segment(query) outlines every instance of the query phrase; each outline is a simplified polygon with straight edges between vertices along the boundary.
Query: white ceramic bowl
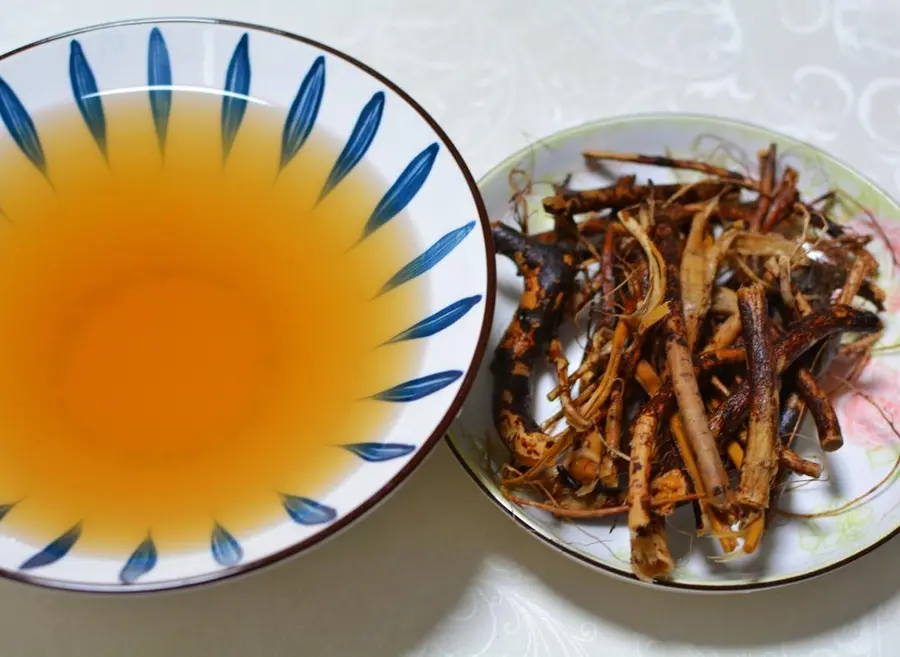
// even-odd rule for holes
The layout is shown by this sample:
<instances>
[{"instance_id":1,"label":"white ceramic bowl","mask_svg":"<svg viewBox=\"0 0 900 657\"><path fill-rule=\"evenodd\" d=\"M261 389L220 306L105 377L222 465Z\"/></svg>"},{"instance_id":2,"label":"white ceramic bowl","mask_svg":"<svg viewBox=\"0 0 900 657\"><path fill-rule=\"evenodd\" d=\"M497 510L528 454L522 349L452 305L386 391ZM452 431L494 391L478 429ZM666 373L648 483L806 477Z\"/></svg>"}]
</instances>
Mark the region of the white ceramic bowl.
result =
<instances>
[{"instance_id":1,"label":"white ceramic bowl","mask_svg":"<svg viewBox=\"0 0 900 657\"><path fill-rule=\"evenodd\" d=\"M660 184L676 181L672 171L655 167L608 163L609 177L586 170L582 153L585 149L691 157L755 173L757 151L774 142L779 146L779 167L789 164L801 172L800 189L807 200L837 186L875 213L900 256L900 207L866 179L814 147L755 126L708 117L671 115L628 116L594 123L552 135L503 161L478 183L491 219L511 222L509 174L515 168L529 173L537 183L528 199L529 230L536 233L553 227L540 202L550 189L548 183L560 181L571 172L573 188L599 187L628 172ZM679 561L671 579L656 586L701 591L730 591L763 588L798 581L833 570L876 548L900 532L900 486L895 479L868 503L833 517L807 521L786 519L766 535L757 555L720 563L712 539L693 539L693 517L688 508L676 513L669 532L670 548ZM505 499L498 486L498 470L508 455L493 427L490 410L492 378L489 371L490 355L514 313L522 285L512 262L499 257L497 304L487 357L462 413L451 429L449 441L458 458L486 494L521 526L576 560L634 582L629 563L629 536L625 520L569 522L554 519L548 512L518 506ZM835 404L846 436L843 449L823 456L815 439L800 441L802 453L824 462L826 473L823 481L812 483L783 496L782 502L789 510L806 513L832 509L866 491L891 471L900 453L900 443L875 409L860 396L846 395ZM878 354L859 384L890 412L900 410L900 355ZM900 343L900 272L894 273L889 252L878 239L871 245L881 265L881 284L888 292L886 330L881 345ZM535 393L536 417L545 418L557 409L544 395L555 385L549 373L538 380ZM580 363L581 349L574 340L568 355L570 363ZM872 232L859 215L847 218L861 232ZM815 436L814 427L805 428L806 436ZM681 172L684 180L692 174Z\"/></svg>"},{"instance_id":2,"label":"white ceramic bowl","mask_svg":"<svg viewBox=\"0 0 900 657\"><path fill-rule=\"evenodd\" d=\"M179 91L221 95L221 111L209 119L221 122L224 150L237 135L247 102L264 103L283 110L285 127L281 153L272 152L274 161L291 159L311 132L323 131L345 144L326 186L333 187L361 160L392 185L375 208L369 225L378 226L404 212L422 252L390 280L392 287L416 279L427 288L427 306L421 320L397 339L420 340L424 351L417 375L372 396L400 408L395 424L366 442L334 446L352 451L359 466L333 488L314 500L285 491L283 520L251 536L236 535L212 522L206 549L168 554L153 543L151 527L146 538L120 554L99 556L78 544L83 524L60 528L59 537L47 544L33 544L0 528L0 575L59 588L106 592L159 590L192 585L240 573L302 551L343 528L383 498L413 470L443 434L469 388L483 352L494 300L494 264L488 256L489 228L475 184L456 149L432 118L397 86L363 64L322 44L274 30L224 21L193 19L138 20L88 28L26 46L0 57L0 148L21 151L38 169L50 168L40 136L47 110L79 112L102 149L105 132L103 102L108 94L131 93L146 99L148 120L164 131L170 112L178 112ZM0 500L0 518L15 500Z\"/></svg>"}]
</instances>

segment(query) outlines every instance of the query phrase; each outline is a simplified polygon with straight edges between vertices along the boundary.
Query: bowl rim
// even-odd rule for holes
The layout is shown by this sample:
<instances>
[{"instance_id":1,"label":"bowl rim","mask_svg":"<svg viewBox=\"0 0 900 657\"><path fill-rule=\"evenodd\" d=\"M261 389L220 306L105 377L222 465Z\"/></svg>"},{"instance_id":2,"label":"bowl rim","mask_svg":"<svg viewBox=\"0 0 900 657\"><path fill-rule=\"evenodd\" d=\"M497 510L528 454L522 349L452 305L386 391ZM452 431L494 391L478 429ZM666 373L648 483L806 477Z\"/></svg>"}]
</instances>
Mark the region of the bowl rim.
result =
<instances>
[{"instance_id":1,"label":"bowl rim","mask_svg":"<svg viewBox=\"0 0 900 657\"><path fill-rule=\"evenodd\" d=\"M93 32L138 25L191 24L232 27L269 34L305 44L336 57L366 73L397 95L426 122L452 157L467 184L476 208L487 257L483 318L474 352L457 392L433 431L403 468L359 505L312 536L252 561L219 571L158 582L123 584L102 584L79 582L32 575L0 567L0 578L67 592L99 594L107 596L176 591L229 580L281 562L306 552L338 534L386 500L424 460L443 437L458 414L476 378L489 341L496 298L496 266L489 218L476 181L455 144L432 116L400 86L367 64L333 47L310 38L277 28L243 21L210 17L188 16L165 16L117 20L77 28L40 39L0 54L0 63L13 56L49 43Z\"/></svg>"},{"instance_id":2,"label":"bowl rim","mask_svg":"<svg viewBox=\"0 0 900 657\"><path fill-rule=\"evenodd\" d=\"M531 522L508 506L499 498L498 494L483 482L456 442L451 428L446 437L446 441L455 458L478 487L501 511L518 525L547 545L579 563L618 579L654 589L688 593L717 594L740 593L773 589L817 578L861 559L900 535L900 525L869 545L842 559L792 576L761 582L710 584L659 581L648 585L631 573L617 570L568 547L542 528ZM480 189L523 158L538 145L552 147L554 143L584 132L605 129L614 129L623 123L649 123L667 121L705 122L712 127L719 126L751 130L770 135L780 141L807 149L856 177L882 196L900 212L900 201L866 175L839 158L809 142L749 121L696 112L674 112L659 111L618 114L579 123L535 139L492 167L477 180Z\"/></svg>"}]
</instances>

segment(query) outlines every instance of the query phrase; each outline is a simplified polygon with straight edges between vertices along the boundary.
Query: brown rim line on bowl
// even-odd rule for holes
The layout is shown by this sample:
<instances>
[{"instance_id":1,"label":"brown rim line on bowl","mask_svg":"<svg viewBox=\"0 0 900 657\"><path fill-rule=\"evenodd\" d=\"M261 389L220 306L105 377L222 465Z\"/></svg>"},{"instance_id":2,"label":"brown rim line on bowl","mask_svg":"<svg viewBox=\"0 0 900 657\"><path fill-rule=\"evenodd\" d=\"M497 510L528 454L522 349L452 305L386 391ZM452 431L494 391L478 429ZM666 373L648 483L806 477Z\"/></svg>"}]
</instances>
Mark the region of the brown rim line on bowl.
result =
<instances>
[{"instance_id":1,"label":"brown rim line on bowl","mask_svg":"<svg viewBox=\"0 0 900 657\"><path fill-rule=\"evenodd\" d=\"M608 119L572 128L539 140L541 149L525 148L502 162L483 177L479 183L493 221L509 215L507 174L514 169L526 169L533 165L532 179L548 186L539 190L528 190L529 210L537 209L536 220L544 222L532 233L552 227L552 223L540 216L540 198L554 195L549 186L551 182L559 183L566 174L575 172L574 189L598 188L595 177L588 182L581 176L585 169L580 160L581 151L593 150L663 154L668 145L660 140L659 133L681 134L679 144L684 143L688 136L701 135L711 140L722 138L730 144L737 142L754 157L756 148L765 148L770 140L778 142L781 150L804 162L813 162L828 174L846 178L854 187L851 193L862 189L877 198L880 209L887 215L900 218L896 203L869 181L829 156L806 144L748 124L698 115L639 115ZM471 398L447 440L457 457L479 486L518 523L546 542L579 561L613 574L633 580L633 575L621 567L615 567L582 549L570 547L561 536L562 526L529 514L503 497L491 473L485 470L483 448L472 443L473 435L494 433L482 404ZM878 530L878 539L850 555L785 576L779 574L752 581L753 575L736 577L737 581L705 581L694 575L679 580L658 582L656 586L680 590L733 591L767 588L810 578L846 564L886 542L899 531L894 525L888 530ZM498 307L498 322L505 316L510 303L504 300L504 306ZM627 163L615 169L616 176L631 173ZM501 457L502 447L491 447L492 458ZM482 377L489 378L486 367L482 367ZM476 391L484 389L480 376ZM657 183L665 183L668 177L660 176ZM637 137L643 130L653 136ZM676 154L680 155L683 146L679 145ZM507 277L501 274L501 287Z\"/></svg>"},{"instance_id":2,"label":"brown rim line on bowl","mask_svg":"<svg viewBox=\"0 0 900 657\"><path fill-rule=\"evenodd\" d=\"M478 309L481 319L472 344L473 353L470 359L459 367L461 375L455 384L458 388L437 419L427 438L409 457L400 469L356 506L340 514L336 520L306 538L271 553L225 568L196 575L188 574L171 580L104 584L42 576L38 569L0 569L0 576L19 581L65 590L99 593L130 593L180 589L234 577L298 554L336 534L383 500L417 467L445 433L461 406L474 381L477 369L483 358L491 327L496 289L495 261L489 257L485 261L485 279L480 281L482 304ZM52 48L63 42L75 42L107 31L139 26L148 28L173 26L183 28L191 26L242 30L246 33L283 38L285 44L301 44L333 58L336 65L347 66L368 77L374 89L382 89L388 92L396 104L410 109L430 129L436 143L449 154L452 170L462 179L472 211L477 217L459 217L460 222L471 221L482 230L473 232L487 252L491 243L489 220L476 184L458 150L434 119L405 92L394 83L365 64L329 46L281 30L230 20L173 17L119 21L72 30L26 45L0 56L7 64L16 57L44 47ZM82 105L88 127L94 131L89 105ZM72 45L72 57L80 56L80 46ZM141 60L139 68L146 73L146 61ZM11 75L7 67L3 76Z\"/></svg>"}]
</instances>

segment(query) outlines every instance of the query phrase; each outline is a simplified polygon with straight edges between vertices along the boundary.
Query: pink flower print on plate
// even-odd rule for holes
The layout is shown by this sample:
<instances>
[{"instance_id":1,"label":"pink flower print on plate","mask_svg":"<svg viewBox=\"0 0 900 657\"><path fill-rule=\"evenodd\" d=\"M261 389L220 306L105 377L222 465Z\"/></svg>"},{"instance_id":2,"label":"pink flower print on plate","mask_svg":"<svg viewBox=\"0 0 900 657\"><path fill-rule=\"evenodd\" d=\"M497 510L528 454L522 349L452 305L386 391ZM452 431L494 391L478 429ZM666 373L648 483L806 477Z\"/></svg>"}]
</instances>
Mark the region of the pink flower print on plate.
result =
<instances>
[{"instance_id":1,"label":"pink flower print on plate","mask_svg":"<svg viewBox=\"0 0 900 657\"><path fill-rule=\"evenodd\" d=\"M866 367L857 384L858 390L868 396L872 401L854 391L848 391L837 398L835 406L845 441L850 444L865 447L881 447L900 443L887 421L872 402L876 403L891 420L900 421L900 372L881 363L873 362Z\"/></svg>"}]
</instances>

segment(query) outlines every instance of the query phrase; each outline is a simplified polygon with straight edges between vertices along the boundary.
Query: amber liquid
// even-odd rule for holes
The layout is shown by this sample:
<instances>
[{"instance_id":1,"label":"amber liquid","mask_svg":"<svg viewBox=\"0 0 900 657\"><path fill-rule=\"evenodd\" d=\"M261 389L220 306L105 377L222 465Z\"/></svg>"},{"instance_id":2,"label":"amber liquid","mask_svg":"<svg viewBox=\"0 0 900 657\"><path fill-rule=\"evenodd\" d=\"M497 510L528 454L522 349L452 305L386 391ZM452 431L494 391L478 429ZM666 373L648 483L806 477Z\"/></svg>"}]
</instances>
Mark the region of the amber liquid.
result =
<instances>
[{"instance_id":1,"label":"amber liquid","mask_svg":"<svg viewBox=\"0 0 900 657\"><path fill-rule=\"evenodd\" d=\"M283 111L251 104L224 167L221 157L218 98L176 92L163 159L145 94L105 97L109 155L107 165L75 107L36 117L53 188L7 138L0 144L0 283L0 503L17 503L2 521L3 532L41 545L80 521L83 529L76 550L129 551L150 532L161 551L207 544L214 521L238 537L285 519L279 493L318 497L359 465L359 459L336 445L382 438L397 408L367 397L417 375L417 343L381 344L423 317L426 284L416 280L375 299L379 287L419 252L402 214L352 249L386 185L361 163L317 206L315 201L342 144L317 131L283 172L277 175Z\"/></svg>"}]
</instances>

